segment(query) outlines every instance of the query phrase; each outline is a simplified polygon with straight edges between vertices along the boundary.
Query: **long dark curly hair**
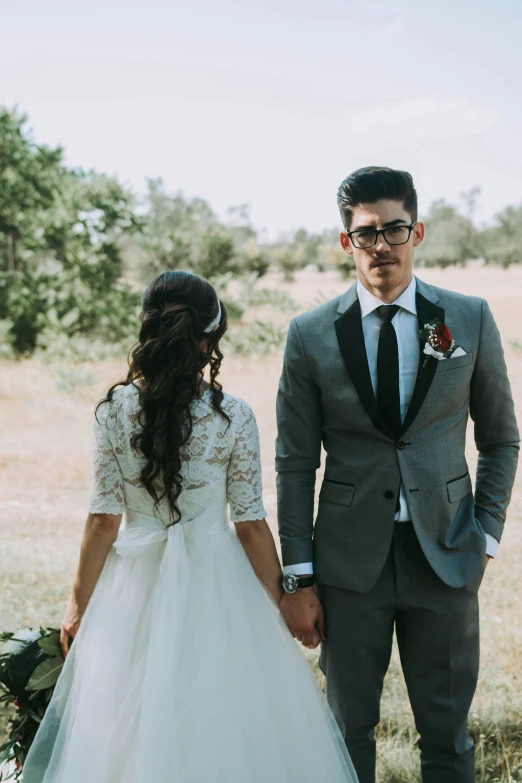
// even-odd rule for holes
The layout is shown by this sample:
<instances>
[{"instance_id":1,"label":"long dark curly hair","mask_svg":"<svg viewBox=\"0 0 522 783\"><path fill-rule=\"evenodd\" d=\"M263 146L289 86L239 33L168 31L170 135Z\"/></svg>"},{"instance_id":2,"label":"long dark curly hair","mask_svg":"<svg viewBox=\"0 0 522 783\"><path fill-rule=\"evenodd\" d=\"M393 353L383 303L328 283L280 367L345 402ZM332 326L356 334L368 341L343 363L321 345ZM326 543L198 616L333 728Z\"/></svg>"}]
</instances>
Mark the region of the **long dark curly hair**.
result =
<instances>
[{"instance_id":1,"label":"long dark curly hair","mask_svg":"<svg viewBox=\"0 0 522 783\"><path fill-rule=\"evenodd\" d=\"M206 366L210 364L210 386L212 407L230 424L230 419L222 408L223 396L222 386L217 380L223 358L218 344L227 330L227 312L212 286L205 280L193 274L181 271L167 271L155 278L146 289L142 301L141 326L138 342L129 354L129 369L126 379L113 385L97 406L111 401L118 386L134 385L138 389L140 406L139 421L142 430L131 437L131 446L146 458L140 477L142 484L155 501L155 509L166 498L170 510L171 524L178 522L181 516L177 501L182 489L181 450L191 436L193 425L190 405L193 400L199 398L202 375ZM221 306L221 316L218 326L210 334L204 331L218 315Z\"/></svg>"}]
</instances>

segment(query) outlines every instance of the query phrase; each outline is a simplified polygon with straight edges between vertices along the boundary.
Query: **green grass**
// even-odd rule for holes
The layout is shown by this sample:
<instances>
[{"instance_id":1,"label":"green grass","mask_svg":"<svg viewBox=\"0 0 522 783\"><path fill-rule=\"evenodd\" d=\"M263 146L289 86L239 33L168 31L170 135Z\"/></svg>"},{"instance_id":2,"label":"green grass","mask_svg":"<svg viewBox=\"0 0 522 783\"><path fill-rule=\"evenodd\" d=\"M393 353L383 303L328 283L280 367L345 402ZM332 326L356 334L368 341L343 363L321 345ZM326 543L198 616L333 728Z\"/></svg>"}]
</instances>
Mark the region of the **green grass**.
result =
<instances>
[{"instance_id":1,"label":"green grass","mask_svg":"<svg viewBox=\"0 0 522 783\"><path fill-rule=\"evenodd\" d=\"M487 673L483 672L476 699L470 715L469 728L476 747L476 765L477 783L522 783L522 693L513 694L508 704L500 698L497 702L493 692L488 688ZM391 663L385 682L381 708L381 721L377 730L377 783L421 783L419 753L416 746L418 736L409 704L406 688L400 667L397 650L395 646ZM318 666L318 652L307 652L307 656L324 689L324 678ZM481 702L485 710L482 714L476 711Z\"/></svg>"}]
</instances>

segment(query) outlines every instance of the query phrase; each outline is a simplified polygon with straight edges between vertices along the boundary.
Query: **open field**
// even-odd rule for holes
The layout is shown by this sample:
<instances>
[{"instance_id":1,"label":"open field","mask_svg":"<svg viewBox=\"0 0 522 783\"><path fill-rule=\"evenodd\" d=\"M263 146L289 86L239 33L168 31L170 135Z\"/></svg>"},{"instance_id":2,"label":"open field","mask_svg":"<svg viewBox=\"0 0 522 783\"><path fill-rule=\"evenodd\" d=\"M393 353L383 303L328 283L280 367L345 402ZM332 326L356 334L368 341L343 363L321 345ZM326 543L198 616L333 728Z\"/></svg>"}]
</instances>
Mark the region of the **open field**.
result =
<instances>
[{"instance_id":1,"label":"open field","mask_svg":"<svg viewBox=\"0 0 522 783\"><path fill-rule=\"evenodd\" d=\"M31 626L59 624L76 563L89 491L92 410L95 402L122 373L125 362L103 362L80 366L46 365L37 360L0 363L0 630L10 630L24 624ZM519 617L522 600L522 470L515 487L505 535L497 559L490 564L481 588L482 666L480 684L471 717L471 727L477 743L478 781L522 781L522 624ZM419 276L427 282L487 298L502 333L519 419L522 423L522 267L505 270L471 266L466 269L420 270ZM276 502L273 460L275 429L274 403L281 363L279 354L260 359L235 357L225 359L222 375L225 389L248 400L256 412L261 435L264 472L265 499L272 528L276 529ZM380 779L389 783L420 780L414 745L415 735L403 682L394 656L383 703L380 754ZM266 284L286 291L306 308L342 292L348 286L336 274L304 272L292 283L282 283L279 276L268 276ZM472 429L468 433L469 464L473 475L476 462Z\"/></svg>"}]
</instances>

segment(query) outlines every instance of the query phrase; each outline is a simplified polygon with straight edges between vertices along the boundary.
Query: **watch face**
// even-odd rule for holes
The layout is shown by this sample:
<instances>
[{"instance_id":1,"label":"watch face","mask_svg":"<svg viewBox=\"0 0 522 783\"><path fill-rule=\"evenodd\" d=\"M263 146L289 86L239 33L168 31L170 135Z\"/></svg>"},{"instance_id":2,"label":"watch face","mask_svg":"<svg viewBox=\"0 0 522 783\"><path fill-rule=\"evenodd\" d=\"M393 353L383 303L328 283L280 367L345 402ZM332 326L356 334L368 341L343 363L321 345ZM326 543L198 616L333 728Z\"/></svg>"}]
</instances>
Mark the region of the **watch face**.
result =
<instances>
[{"instance_id":1,"label":"watch face","mask_svg":"<svg viewBox=\"0 0 522 783\"><path fill-rule=\"evenodd\" d=\"M293 574L286 574L283 579L283 587L286 592L291 593L295 593L299 588L299 577Z\"/></svg>"}]
</instances>

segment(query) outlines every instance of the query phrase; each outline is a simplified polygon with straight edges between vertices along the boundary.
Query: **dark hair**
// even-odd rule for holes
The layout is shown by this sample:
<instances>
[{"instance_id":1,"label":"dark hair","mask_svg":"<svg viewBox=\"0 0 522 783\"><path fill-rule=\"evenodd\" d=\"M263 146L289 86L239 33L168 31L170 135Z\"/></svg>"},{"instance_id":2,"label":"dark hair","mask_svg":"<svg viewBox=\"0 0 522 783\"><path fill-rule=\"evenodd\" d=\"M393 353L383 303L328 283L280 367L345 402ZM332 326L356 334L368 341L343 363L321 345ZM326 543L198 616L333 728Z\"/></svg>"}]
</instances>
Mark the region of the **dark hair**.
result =
<instances>
[{"instance_id":1,"label":"dark hair","mask_svg":"<svg viewBox=\"0 0 522 783\"><path fill-rule=\"evenodd\" d=\"M141 482L155 501L155 510L163 499L167 498L172 524L178 522L181 516L177 502L182 489L181 450L191 436L193 425L190 407L192 401L199 396L199 375L209 363L212 407L230 423L230 419L222 408L223 396L222 387L217 380L223 356L218 343L227 330L227 311L208 282L193 274L180 271L167 271L155 278L148 286L143 296L139 340L130 353L128 361L129 369L126 379L113 385L98 405L111 401L115 390L119 386L135 385L139 393L141 431L131 437L131 447L145 455L146 461L140 475ZM221 317L218 327L209 334L204 331L217 316L221 306ZM201 344L204 337L208 342L204 349Z\"/></svg>"},{"instance_id":2,"label":"dark hair","mask_svg":"<svg viewBox=\"0 0 522 783\"><path fill-rule=\"evenodd\" d=\"M344 227L349 231L353 212L353 208L359 204L376 202L383 199L402 201L404 208L411 216L413 221L417 220L418 209L417 202L417 195L411 174L405 171L392 169L388 167L368 166L357 170L344 179L337 191L337 201Z\"/></svg>"}]
</instances>

